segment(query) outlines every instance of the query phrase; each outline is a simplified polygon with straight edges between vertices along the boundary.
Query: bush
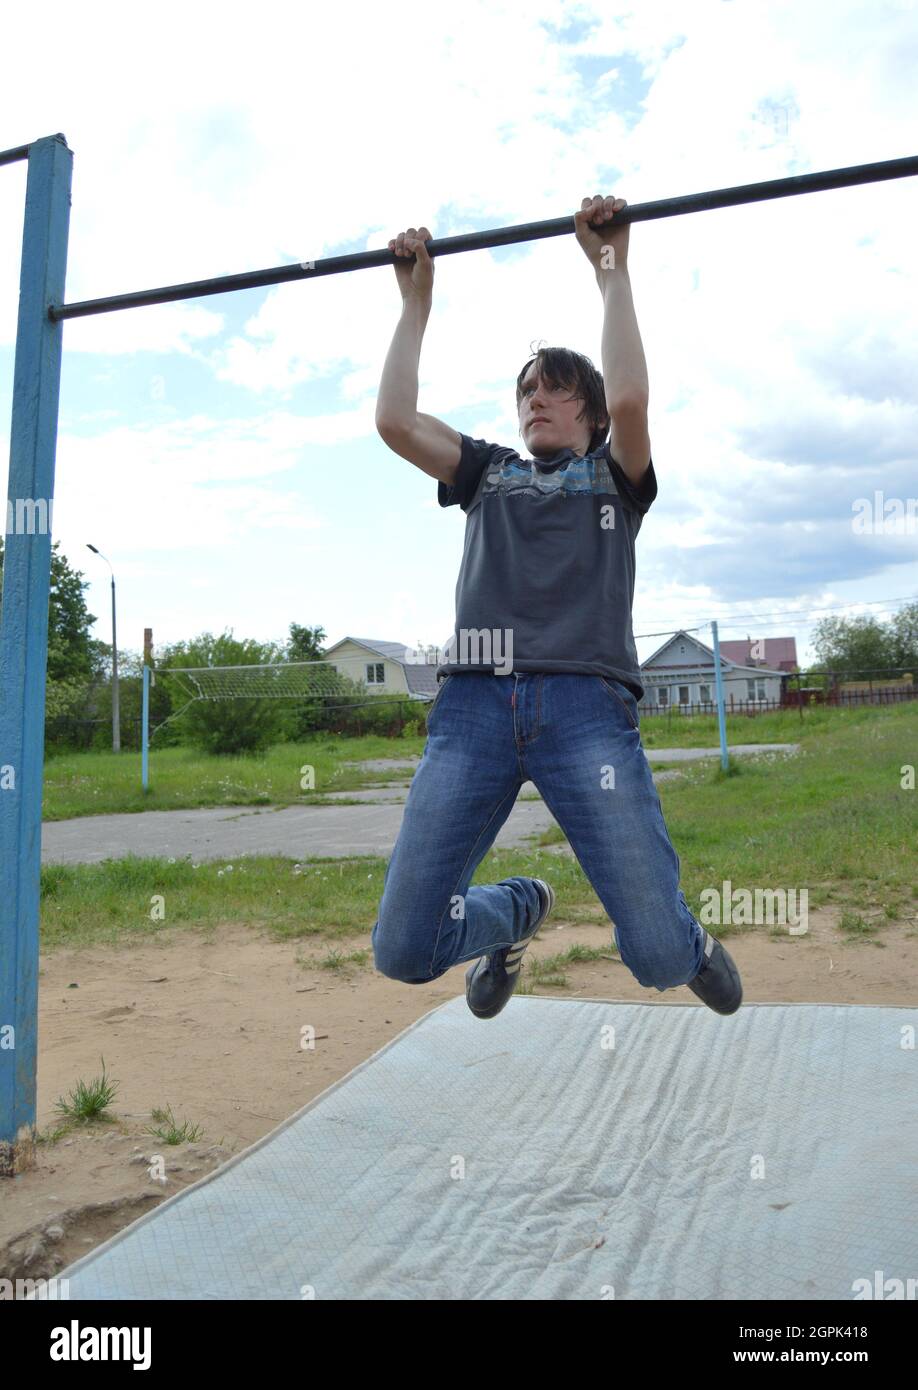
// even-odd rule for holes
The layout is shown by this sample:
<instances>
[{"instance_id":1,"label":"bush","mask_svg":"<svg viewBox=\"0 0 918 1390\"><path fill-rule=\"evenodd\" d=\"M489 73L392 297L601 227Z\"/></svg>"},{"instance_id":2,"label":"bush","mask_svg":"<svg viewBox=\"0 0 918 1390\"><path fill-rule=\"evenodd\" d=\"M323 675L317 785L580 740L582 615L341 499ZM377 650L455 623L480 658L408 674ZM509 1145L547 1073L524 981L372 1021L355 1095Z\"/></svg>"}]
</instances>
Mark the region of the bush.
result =
<instances>
[{"instance_id":1,"label":"bush","mask_svg":"<svg viewBox=\"0 0 918 1390\"><path fill-rule=\"evenodd\" d=\"M287 724L282 701L256 698L194 699L173 723L182 740L212 754L231 754L261 751L284 738ZM269 664L282 659L283 652L276 644L234 639L231 630L217 637L207 632L193 641L174 644L166 653L160 664L161 670L179 672L184 668L226 667ZM171 695L174 711L180 711L187 697L166 675L160 683L172 687ZM156 745L164 746L158 736Z\"/></svg>"}]
</instances>

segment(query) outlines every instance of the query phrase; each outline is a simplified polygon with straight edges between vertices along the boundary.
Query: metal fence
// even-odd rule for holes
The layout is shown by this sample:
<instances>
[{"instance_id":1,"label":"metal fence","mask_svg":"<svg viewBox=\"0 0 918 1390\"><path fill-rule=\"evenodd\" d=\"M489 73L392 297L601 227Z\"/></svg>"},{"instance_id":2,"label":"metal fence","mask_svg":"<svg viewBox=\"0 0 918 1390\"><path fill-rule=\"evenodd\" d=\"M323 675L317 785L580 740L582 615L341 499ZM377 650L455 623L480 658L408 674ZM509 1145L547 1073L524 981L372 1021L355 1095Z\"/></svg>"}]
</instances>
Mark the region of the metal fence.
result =
<instances>
[{"instance_id":1,"label":"metal fence","mask_svg":"<svg viewBox=\"0 0 918 1390\"><path fill-rule=\"evenodd\" d=\"M758 715L806 708L894 704L918 699L918 686L880 687L871 691L844 691L837 689L810 691L787 691L779 700L751 700L741 701L731 697L725 700L725 710L728 715L741 715L753 718ZM638 707L641 718L672 715L690 717L699 715L716 716L718 708L714 702L689 703L661 706L640 701Z\"/></svg>"}]
</instances>

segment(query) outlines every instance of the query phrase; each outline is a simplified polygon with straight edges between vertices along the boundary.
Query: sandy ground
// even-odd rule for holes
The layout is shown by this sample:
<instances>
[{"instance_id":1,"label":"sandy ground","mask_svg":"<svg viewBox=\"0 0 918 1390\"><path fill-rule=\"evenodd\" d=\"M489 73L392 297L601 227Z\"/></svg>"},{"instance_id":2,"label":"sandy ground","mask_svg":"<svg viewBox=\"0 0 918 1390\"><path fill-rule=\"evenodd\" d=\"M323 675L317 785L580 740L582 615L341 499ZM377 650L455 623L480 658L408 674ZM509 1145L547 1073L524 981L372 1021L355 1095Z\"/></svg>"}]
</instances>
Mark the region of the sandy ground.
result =
<instances>
[{"instance_id":1,"label":"sandy ground","mask_svg":"<svg viewBox=\"0 0 918 1390\"><path fill-rule=\"evenodd\" d=\"M464 963L430 985L409 986L378 975L370 963L334 973L317 966L328 945L311 941L277 943L259 931L230 924L206 933L176 929L142 945L58 951L43 957L40 994L39 1129L54 1128L56 1100L77 1082L99 1076L103 1056L108 1076L119 1083L114 1105L115 1123L37 1146L34 1169L0 1181L0 1278L49 1277L159 1203L266 1134L426 1012L464 991ZM882 948L868 942L845 943L836 929L840 909L810 910L808 936L772 938L765 927L726 939L743 978L746 1001L827 1002L911 1006L918 986L918 918L891 923L879 917ZM662 994L640 987L621 962L605 960L572 965L567 989L538 988L535 993L646 1002L655 1008L686 1002L704 1008L685 987ZM597 903L595 924L565 925L560 901L533 954L551 955L576 943L607 949L611 926ZM200 1142L171 1147L143 1132L155 1107L167 1107L204 1130ZM369 931L334 945L342 952L369 948ZM301 1028L315 1027L315 1050L300 1048ZM165 1166L165 1181L149 1165L159 1155Z\"/></svg>"}]
</instances>

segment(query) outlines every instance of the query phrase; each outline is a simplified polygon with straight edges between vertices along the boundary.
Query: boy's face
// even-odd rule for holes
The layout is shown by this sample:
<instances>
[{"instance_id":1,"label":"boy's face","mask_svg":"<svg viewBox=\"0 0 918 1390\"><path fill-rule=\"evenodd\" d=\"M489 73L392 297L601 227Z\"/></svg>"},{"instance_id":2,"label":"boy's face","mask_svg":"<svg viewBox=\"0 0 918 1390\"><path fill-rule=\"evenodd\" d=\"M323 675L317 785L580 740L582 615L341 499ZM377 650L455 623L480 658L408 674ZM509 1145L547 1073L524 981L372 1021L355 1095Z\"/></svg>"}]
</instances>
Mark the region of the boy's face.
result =
<instances>
[{"instance_id":1,"label":"boy's face","mask_svg":"<svg viewBox=\"0 0 918 1390\"><path fill-rule=\"evenodd\" d=\"M533 458L549 459L565 448L573 448L581 457L587 453L592 432L585 419L577 419L584 408L583 400L571 395L571 389L547 384L536 371L537 364L533 362L524 378L519 406L520 430L525 447Z\"/></svg>"}]
</instances>

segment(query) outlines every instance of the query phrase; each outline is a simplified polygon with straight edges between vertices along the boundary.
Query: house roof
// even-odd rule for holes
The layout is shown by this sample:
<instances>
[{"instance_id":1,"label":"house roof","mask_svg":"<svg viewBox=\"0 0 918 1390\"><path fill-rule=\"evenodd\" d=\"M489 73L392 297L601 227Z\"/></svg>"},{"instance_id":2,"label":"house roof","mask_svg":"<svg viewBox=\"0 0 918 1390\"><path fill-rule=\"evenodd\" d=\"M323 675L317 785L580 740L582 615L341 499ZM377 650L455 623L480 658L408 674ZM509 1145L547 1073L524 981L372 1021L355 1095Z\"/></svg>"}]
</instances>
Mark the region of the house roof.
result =
<instances>
[{"instance_id":1,"label":"house roof","mask_svg":"<svg viewBox=\"0 0 918 1390\"><path fill-rule=\"evenodd\" d=\"M670 672L680 672L686 674L694 669L701 669L709 665L714 670L714 650L695 635L678 629L649 657L641 665L641 670L650 680L655 673ZM729 644L720 642L721 673L748 671L766 675L782 675L788 669L775 666L754 666L746 662L746 652L741 651L732 656L726 651L727 645L742 646L746 644ZM704 654L702 658L694 663L651 664L681 636ZM795 639L789 639L793 645Z\"/></svg>"},{"instance_id":2,"label":"house roof","mask_svg":"<svg viewBox=\"0 0 918 1390\"><path fill-rule=\"evenodd\" d=\"M700 648L710 657L712 666L714 656L713 649L703 642L696 636L680 629L667 637L666 641L658 648L641 664L641 670L645 669L680 636ZM722 667L725 663L724 660L723 643L721 649Z\"/></svg>"},{"instance_id":3,"label":"house roof","mask_svg":"<svg viewBox=\"0 0 918 1390\"><path fill-rule=\"evenodd\" d=\"M424 698L435 696L438 687L436 679L437 663L421 663L406 660L406 653L416 650L400 642L346 636L325 650L325 657L331 657L337 648L348 642L364 647L370 656L376 656L396 662L403 668L409 695Z\"/></svg>"},{"instance_id":4,"label":"house roof","mask_svg":"<svg viewBox=\"0 0 918 1390\"><path fill-rule=\"evenodd\" d=\"M796 643L794 636L758 638L755 644L762 643L764 655L758 663L784 671L798 670ZM751 656L751 649L754 643L752 638L724 641L720 643L721 654L741 664L752 665L758 664Z\"/></svg>"}]
</instances>

